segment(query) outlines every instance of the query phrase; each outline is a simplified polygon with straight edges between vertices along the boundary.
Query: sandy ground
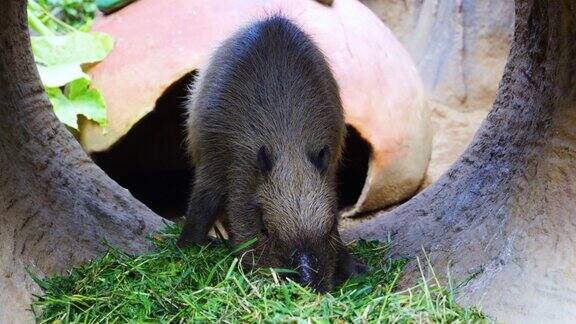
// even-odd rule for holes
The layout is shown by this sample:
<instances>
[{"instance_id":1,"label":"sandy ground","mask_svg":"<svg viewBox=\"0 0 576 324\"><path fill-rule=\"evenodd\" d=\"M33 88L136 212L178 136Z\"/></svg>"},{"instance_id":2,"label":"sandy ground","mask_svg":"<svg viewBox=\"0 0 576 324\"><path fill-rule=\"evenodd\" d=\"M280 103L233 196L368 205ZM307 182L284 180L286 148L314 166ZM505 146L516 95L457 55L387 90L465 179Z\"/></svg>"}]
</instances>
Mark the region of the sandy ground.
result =
<instances>
[{"instance_id":1,"label":"sandy ground","mask_svg":"<svg viewBox=\"0 0 576 324\"><path fill-rule=\"evenodd\" d=\"M467 147L473 138L475 133L488 113L488 108L471 111L460 111L436 102L430 102L433 131L433 144L431 159L423 185L421 189L425 188L440 178L443 174L461 154ZM379 212L371 213L358 218L343 219L340 224L342 228L347 228L352 227L357 224L376 215Z\"/></svg>"},{"instance_id":2,"label":"sandy ground","mask_svg":"<svg viewBox=\"0 0 576 324\"><path fill-rule=\"evenodd\" d=\"M476 131L488 113L488 109L478 110L467 112L458 111L452 108L436 103L432 102L430 106L432 111L433 139L433 146L431 158L426 177L424 187L429 185L440 178L440 177L462 153L471 141Z\"/></svg>"}]
</instances>

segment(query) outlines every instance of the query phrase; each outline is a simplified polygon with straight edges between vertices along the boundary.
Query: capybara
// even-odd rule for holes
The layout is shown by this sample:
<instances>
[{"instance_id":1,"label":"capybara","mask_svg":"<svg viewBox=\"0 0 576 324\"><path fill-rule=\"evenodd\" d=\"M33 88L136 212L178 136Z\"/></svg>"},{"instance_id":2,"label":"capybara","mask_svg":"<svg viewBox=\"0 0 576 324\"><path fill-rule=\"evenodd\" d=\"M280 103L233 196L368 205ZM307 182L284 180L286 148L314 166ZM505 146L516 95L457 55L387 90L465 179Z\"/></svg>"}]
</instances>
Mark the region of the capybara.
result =
<instances>
[{"instance_id":1,"label":"capybara","mask_svg":"<svg viewBox=\"0 0 576 324\"><path fill-rule=\"evenodd\" d=\"M201 70L192 90L188 106L187 140L195 175L185 224L178 245L184 246L190 243L200 244L206 241L208 231L218 217L222 219L233 245L237 245L254 238L259 240L248 248L243 260L259 266L294 269L297 273L296 280L321 292L329 290L342 281L365 270L365 265L350 254L339 235L336 184L336 174L345 141L346 129L338 86L323 54L308 35L283 15L277 14L248 25L226 40L214 53L205 69Z\"/></svg>"}]
</instances>

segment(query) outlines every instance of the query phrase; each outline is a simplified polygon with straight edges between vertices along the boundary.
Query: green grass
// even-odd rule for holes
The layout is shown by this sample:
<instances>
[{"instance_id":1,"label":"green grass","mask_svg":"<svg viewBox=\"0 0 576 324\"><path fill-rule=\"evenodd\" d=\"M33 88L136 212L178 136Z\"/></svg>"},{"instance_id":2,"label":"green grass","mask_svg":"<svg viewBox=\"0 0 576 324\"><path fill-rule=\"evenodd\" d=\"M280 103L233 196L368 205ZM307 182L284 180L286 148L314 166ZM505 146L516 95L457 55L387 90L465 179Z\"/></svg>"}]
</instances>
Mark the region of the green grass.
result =
<instances>
[{"instance_id":1,"label":"green grass","mask_svg":"<svg viewBox=\"0 0 576 324\"><path fill-rule=\"evenodd\" d=\"M192 322L350 322L484 322L489 321L478 310L457 306L450 290L436 285L422 283L406 291L396 292L395 286L405 264L405 260L391 260L385 257L387 246L372 242L358 242L353 248L355 253L369 263L372 268L369 274L349 281L341 287L329 294L320 295L291 281L282 281L272 269L262 269L254 272L244 271L238 261L224 245L213 243L209 246L178 249L175 244L179 229L173 228L155 238L157 250L154 254L132 257L113 249L99 259L70 271L69 276L44 279L36 279L45 292L32 306L39 322Z\"/></svg>"}]
</instances>

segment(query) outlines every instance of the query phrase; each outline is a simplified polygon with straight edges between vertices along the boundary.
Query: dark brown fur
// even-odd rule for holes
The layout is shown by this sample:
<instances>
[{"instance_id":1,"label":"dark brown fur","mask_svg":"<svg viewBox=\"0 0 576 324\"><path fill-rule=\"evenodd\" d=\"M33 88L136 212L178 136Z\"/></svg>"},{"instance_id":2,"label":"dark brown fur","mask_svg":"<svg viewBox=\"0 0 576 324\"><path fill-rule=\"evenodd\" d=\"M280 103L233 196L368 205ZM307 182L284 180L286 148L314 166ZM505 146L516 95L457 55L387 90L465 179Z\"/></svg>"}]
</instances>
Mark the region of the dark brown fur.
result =
<instances>
[{"instance_id":1,"label":"dark brown fur","mask_svg":"<svg viewBox=\"0 0 576 324\"><path fill-rule=\"evenodd\" d=\"M183 246L191 242L199 244L206 240L207 232L218 216L222 215L232 243L236 245L256 237L260 239L252 249L251 255L257 265L269 267L289 267L299 271L298 280L321 291L331 289L334 285L364 269L349 253L341 241L337 227L337 209L335 175L341 155L346 130L338 88L324 56L307 35L287 19L280 16L274 16L247 26L225 41L215 53L206 69L201 73L192 94L189 106L188 137L192 160L195 166L195 180L187 214L187 219L179 244Z\"/></svg>"}]
</instances>

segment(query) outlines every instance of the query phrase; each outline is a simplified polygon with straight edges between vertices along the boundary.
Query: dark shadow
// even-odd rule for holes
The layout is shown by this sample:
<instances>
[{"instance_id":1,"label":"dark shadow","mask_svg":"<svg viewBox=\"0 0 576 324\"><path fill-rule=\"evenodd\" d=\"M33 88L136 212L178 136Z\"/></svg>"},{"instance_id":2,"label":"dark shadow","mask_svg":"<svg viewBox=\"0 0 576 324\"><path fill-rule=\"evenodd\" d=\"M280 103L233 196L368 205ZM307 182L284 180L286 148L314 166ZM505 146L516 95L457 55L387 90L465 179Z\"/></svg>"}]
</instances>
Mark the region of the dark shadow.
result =
<instances>
[{"instance_id":1,"label":"dark shadow","mask_svg":"<svg viewBox=\"0 0 576 324\"><path fill-rule=\"evenodd\" d=\"M187 87L194 81L195 73L191 72L170 86L158 100L153 111L140 120L126 135L109 150L105 152L92 154L92 158L109 176L131 192L135 197L161 216L168 218L174 218L184 214L192 175L187 160L184 143L185 101L187 93Z\"/></svg>"},{"instance_id":2,"label":"dark shadow","mask_svg":"<svg viewBox=\"0 0 576 324\"><path fill-rule=\"evenodd\" d=\"M339 209L344 209L352 206L356 203L360 196L365 183L372 149L370 144L366 140L365 141L354 127L347 125L347 132L346 143L342 160L340 167L337 173L338 193L338 197Z\"/></svg>"}]
</instances>

